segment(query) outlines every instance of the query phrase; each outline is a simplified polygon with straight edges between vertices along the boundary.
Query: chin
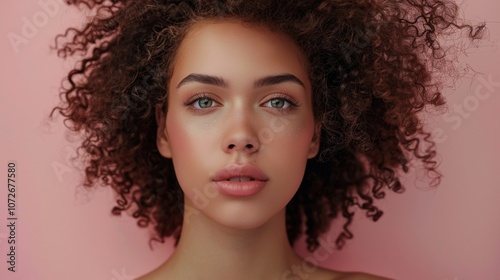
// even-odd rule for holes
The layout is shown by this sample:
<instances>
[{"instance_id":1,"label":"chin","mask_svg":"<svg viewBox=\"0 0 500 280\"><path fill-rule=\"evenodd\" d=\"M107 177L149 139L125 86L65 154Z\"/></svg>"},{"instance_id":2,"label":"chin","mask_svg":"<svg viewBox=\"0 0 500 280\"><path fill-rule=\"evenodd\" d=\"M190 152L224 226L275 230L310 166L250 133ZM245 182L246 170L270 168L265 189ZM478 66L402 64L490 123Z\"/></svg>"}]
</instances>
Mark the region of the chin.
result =
<instances>
[{"instance_id":1,"label":"chin","mask_svg":"<svg viewBox=\"0 0 500 280\"><path fill-rule=\"evenodd\" d=\"M263 205L249 205L248 201L232 201L223 205L218 205L218 207L214 207L205 213L208 216L217 223L225 227L236 230L249 230L256 229L261 227L270 221L278 217L282 209L275 209L263 207Z\"/></svg>"}]
</instances>

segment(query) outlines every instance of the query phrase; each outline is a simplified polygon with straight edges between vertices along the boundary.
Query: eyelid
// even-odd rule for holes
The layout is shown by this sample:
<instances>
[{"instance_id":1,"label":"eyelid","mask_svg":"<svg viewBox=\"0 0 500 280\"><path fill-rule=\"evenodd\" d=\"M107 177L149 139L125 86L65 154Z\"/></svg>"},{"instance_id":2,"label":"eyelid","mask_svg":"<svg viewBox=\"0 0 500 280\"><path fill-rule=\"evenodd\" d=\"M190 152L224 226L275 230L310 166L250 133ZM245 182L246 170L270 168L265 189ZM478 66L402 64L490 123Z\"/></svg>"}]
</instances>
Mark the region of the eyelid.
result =
<instances>
[{"instance_id":1,"label":"eyelid","mask_svg":"<svg viewBox=\"0 0 500 280\"><path fill-rule=\"evenodd\" d=\"M265 104L275 99L281 99L289 103L289 107L285 108L281 108L267 107L273 109L280 111L284 113L288 112L298 107L300 107L300 103L298 102L292 97L287 94L280 92L275 92L273 96L263 103ZM215 99L218 99L211 94L207 92L197 92L185 102L184 101L184 105L190 108L190 110L198 112L205 111L218 106L214 106L207 108L200 109L192 108L194 103L198 100L205 98L209 99L220 105L222 104Z\"/></svg>"},{"instance_id":2,"label":"eyelid","mask_svg":"<svg viewBox=\"0 0 500 280\"><path fill-rule=\"evenodd\" d=\"M219 104L220 104L213 95L207 92L200 92L196 93L185 102L183 104L187 106L192 104L199 99L206 98L210 99Z\"/></svg>"},{"instance_id":3,"label":"eyelid","mask_svg":"<svg viewBox=\"0 0 500 280\"><path fill-rule=\"evenodd\" d=\"M283 99L290 103L291 106L295 107L299 107L300 105L300 103L290 96L284 93L280 92L276 92L274 96L269 99L264 103L266 103L274 99Z\"/></svg>"},{"instance_id":4,"label":"eyelid","mask_svg":"<svg viewBox=\"0 0 500 280\"><path fill-rule=\"evenodd\" d=\"M217 106L212 106L208 108L203 108L197 109L199 108L194 108L194 103L203 98L209 99L216 103L220 106L220 102L216 101L216 98L211 94L207 92L200 92L196 93L192 96L186 101L184 102L184 106L190 111L195 114L200 115L207 113L216 107L219 107L216 105Z\"/></svg>"}]
</instances>

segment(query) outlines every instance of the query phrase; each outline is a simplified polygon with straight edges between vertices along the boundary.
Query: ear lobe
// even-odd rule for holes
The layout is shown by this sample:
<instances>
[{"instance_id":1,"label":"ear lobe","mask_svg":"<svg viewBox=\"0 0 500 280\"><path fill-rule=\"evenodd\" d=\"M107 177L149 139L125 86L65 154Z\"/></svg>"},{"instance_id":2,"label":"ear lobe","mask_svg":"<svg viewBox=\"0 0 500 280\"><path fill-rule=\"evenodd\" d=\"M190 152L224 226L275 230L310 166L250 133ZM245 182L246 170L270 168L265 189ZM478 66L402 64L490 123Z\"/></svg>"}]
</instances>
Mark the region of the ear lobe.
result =
<instances>
[{"instance_id":1,"label":"ear lobe","mask_svg":"<svg viewBox=\"0 0 500 280\"><path fill-rule=\"evenodd\" d=\"M321 132L321 125L319 122L315 124L315 127L314 134L309 147L308 158L309 159L313 158L318 154L320 146Z\"/></svg>"},{"instance_id":2,"label":"ear lobe","mask_svg":"<svg viewBox=\"0 0 500 280\"><path fill-rule=\"evenodd\" d=\"M163 112L161 104L157 104L155 110L155 114L157 125L157 147L161 155L166 158L170 158L172 157L171 150L166 127L166 113Z\"/></svg>"}]
</instances>

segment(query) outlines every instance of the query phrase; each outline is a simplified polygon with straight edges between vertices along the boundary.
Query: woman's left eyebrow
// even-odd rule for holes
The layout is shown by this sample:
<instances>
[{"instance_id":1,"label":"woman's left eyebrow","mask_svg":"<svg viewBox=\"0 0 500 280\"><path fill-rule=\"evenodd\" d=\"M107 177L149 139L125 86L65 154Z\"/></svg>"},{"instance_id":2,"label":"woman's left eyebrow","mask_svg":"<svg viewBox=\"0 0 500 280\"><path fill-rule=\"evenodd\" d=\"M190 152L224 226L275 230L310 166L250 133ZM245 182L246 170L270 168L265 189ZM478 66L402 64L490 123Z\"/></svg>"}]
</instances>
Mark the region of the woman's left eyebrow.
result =
<instances>
[{"instance_id":1,"label":"woman's left eyebrow","mask_svg":"<svg viewBox=\"0 0 500 280\"><path fill-rule=\"evenodd\" d=\"M180 81L176 88L177 89L184 85L188 83L195 82L226 88L229 88L229 83L221 77L203 74L191 73ZM305 88L304 83L298 78L294 75L289 73L284 73L286 74L270 75L266 76L262 78L257 79L254 83L254 88L269 86L283 83L288 82L292 82L297 84Z\"/></svg>"}]
</instances>

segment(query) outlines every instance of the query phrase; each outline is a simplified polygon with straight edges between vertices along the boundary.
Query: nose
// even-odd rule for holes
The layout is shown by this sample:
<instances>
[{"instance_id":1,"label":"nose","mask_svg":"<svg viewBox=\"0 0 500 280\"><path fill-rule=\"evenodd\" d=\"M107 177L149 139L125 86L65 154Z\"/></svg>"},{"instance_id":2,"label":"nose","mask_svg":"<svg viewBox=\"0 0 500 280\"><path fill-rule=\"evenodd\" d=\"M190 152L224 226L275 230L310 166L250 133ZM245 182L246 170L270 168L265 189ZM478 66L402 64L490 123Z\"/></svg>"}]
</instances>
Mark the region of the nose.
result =
<instances>
[{"instance_id":1,"label":"nose","mask_svg":"<svg viewBox=\"0 0 500 280\"><path fill-rule=\"evenodd\" d=\"M251 125L251 118L240 116L242 117L232 118L232 122L226 122L227 127L222 144L222 147L225 152L230 154L236 152L249 154L253 154L259 150L260 145L258 137Z\"/></svg>"},{"instance_id":2,"label":"nose","mask_svg":"<svg viewBox=\"0 0 500 280\"><path fill-rule=\"evenodd\" d=\"M257 141L252 138L253 139L247 138L246 139L236 140L230 141L231 143L227 145L224 145L225 149L225 152L229 153L236 152L240 152L245 153L252 154L258 150L259 145Z\"/></svg>"}]
</instances>

